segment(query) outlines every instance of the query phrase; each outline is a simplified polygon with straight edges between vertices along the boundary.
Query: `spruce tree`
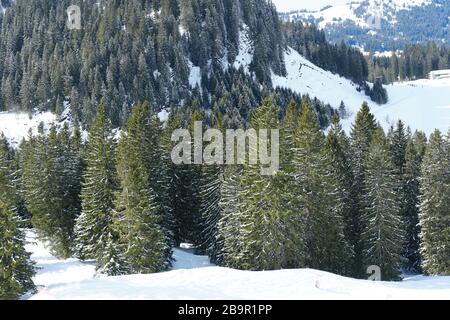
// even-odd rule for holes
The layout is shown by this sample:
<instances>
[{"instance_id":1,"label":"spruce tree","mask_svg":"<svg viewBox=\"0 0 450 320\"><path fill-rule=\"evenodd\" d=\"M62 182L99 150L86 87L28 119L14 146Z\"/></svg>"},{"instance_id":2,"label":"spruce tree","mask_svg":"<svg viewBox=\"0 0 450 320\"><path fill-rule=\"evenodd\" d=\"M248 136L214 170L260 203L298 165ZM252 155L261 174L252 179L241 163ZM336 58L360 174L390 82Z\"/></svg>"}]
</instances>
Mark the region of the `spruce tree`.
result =
<instances>
[{"instance_id":1,"label":"spruce tree","mask_svg":"<svg viewBox=\"0 0 450 320\"><path fill-rule=\"evenodd\" d=\"M407 260L406 265L406 270L413 272L422 272L421 266L420 243L419 207L421 168L422 159L413 140L410 139L406 149L405 159L404 184L404 192L405 196L404 209L404 219L406 227L406 247L404 251L404 255Z\"/></svg>"},{"instance_id":2,"label":"spruce tree","mask_svg":"<svg viewBox=\"0 0 450 320\"><path fill-rule=\"evenodd\" d=\"M32 216L32 223L36 230L38 237L47 242L53 254L61 258L69 258L73 252L74 229L75 220L80 212L80 201L79 196L81 185L81 169L79 143L80 136L73 136L66 124L59 133L55 127L51 128L48 136L41 128L37 137L29 136L29 141L22 145L21 162L23 167L22 184L24 188L24 198L28 209Z\"/></svg>"},{"instance_id":3,"label":"spruce tree","mask_svg":"<svg viewBox=\"0 0 450 320\"><path fill-rule=\"evenodd\" d=\"M218 224L223 212L220 205L222 198L221 188L223 180L224 166L218 162L214 164L208 164L203 167L201 177L201 190L200 188L201 205L200 209L202 217L202 228L201 237L203 242L202 245L210 258L211 262L221 265L223 262L222 251L222 246L218 239ZM214 117L212 127L224 133L222 118L220 114L219 114Z\"/></svg>"},{"instance_id":4,"label":"spruce tree","mask_svg":"<svg viewBox=\"0 0 450 320\"><path fill-rule=\"evenodd\" d=\"M352 223L353 221L352 212L353 201L351 192L354 181L350 158L350 142L341 126L339 116L333 116L331 126L326 139L326 151L329 158L331 169L331 178L335 184L335 196L341 201L336 203L336 209L338 216L342 219L344 227L343 230L345 245L346 245L344 254L342 258L343 262L341 272L346 275L353 275L351 268L354 261L354 251L352 235Z\"/></svg>"},{"instance_id":5,"label":"spruce tree","mask_svg":"<svg viewBox=\"0 0 450 320\"><path fill-rule=\"evenodd\" d=\"M282 225L284 218L284 213L280 208L276 192L274 176L262 176L260 166L251 164L246 160L244 166L240 166L227 168L227 177L223 186L223 198L221 203L223 214L219 224L219 236L223 241L225 266L247 270L267 270L280 269L283 263L283 243L284 235ZM251 126L254 130L278 128L278 116L271 100L265 100L263 104L253 112Z\"/></svg>"},{"instance_id":6,"label":"spruce tree","mask_svg":"<svg viewBox=\"0 0 450 320\"><path fill-rule=\"evenodd\" d=\"M366 195L366 204L363 217L364 223L364 228L362 233L364 261L366 267L373 265L380 266L383 280L400 280L400 274L403 263L403 255L404 235L403 222L400 209L397 191L399 187L399 181L395 174L395 169L392 158L390 155L388 142L381 128L379 129L374 134L367 158L364 179L364 183Z\"/></svg>"},{"instance_id":7,"label":"spruce tree","mask_svg":"<svg viewBox=\"0 0 450 320\"><path fill-rule=\"evenodd\" d=\"M424 159L422 167L420 218L421 234L421 252L423 259L423 268L426 273L430 275L450 275L450 166L450 143L448 137L444 138L438 129L431 135L429 144Z\"/></svg>"},{"instance_id":8,"label":"spruce tree","mask_svg":"<svg viewBox=\"0 0 450 320\"><path fill-rule=\"evenodd\" d=\"M292 100L287 107L285 116L281 124L280 131L280 173L278 174L276 187L279 195L279 200L282 205L282 210L285 211L285 217L283 222L285 235L283 244L284 250L284 257L283 268L300 268L305 266L306 253L304 231L305 233L305 220L298 209L299 205L298 200L299 196L298 192L298 188L295 181L297 168L294 161L297 150L296 139L296 134L299 125L300 107Z\"/></svg>"},{"instance_id":9,"label":"spruce tree","mask_svg":"<svg viewBox=\"0 0 450 320\"><path fill-rule=\"evenodd\" d=\"M30 258L30 253L26 252L24 247L25 243L25 235L21 228L23 227L23 222L9 205L3 201L3 194L0 200L0 299L16 299L27 292L35 289L32 279L35 273L34 264Z\"/></svg>"},{"instance_id":10,"label":"spruce tree","mask_svg":"<svg viewBox=\"0 0 450 320\"><path fill-rule=\"evenodd\" d=\"M351 191L351 198L353 202L351 213L352 220L351 235L352 245L355 251L355 255L353 267L353 275L358 278L366 276L363 264L363 247L361 239L361 234L364 227L364 222L362 216L365 210L365 184L366 161L372 139L377 127L374 116L371 112L367 103L363 103L362 107L357 114L356 119L351 131L351 166L353 170L354 181Z\"/></svg>"},{"instance_id":11,"label":"spruce tree","mask_svg":"<svg viewBox=\"0 0 450 320\"><path fill-rule=\"evenodd\" d=\"M337 273L344 273L349 260L349 248L344 235L344 218L342 214L342 199L338 191L340 187L338 177L334 175L330 157L326 154L325 138L319 128L316 116L305 99L300 115L298 128L295 134L296 149L293 162L296 169L294 173L295 188L299 194L294 196L298 199L297 210L305 221L305 229L304 233L306 249L306 262L309 267Z\"/></svg>"},{"instance_id":12,"label":"spruce tree","mask_svg":"<svg viewBox=\"0 0 450 320\"><path fill-rule=\"evenodd\" d=\"M6 140L2 137L0 140L0 299L16 299L27 292L35 289L32 279L35 273L34 264L30 258L30 254L24 249L25 241L25 235L22 228L25 227L24 221L20 219L13 206L16 195L16 191L13 185L11 167L11 154Z\"/></svg>"},{"instance_id":13,"label":"spruce tree","mask_svg":"<svg viewBox=\"0 0 450 320\"><path fill-rule=\"evenodd\" d=\"M97 261L97 269L109 274L113 273L112 271L103 269L107 262L105 256L109 253L107 249L112 247L110 241L117 239L116 231L113 226L113 219L115 195L118 189L118 185L116 167L116 142L113 136L110 128L110 124L106 117L105 109L102 105L97 108L97 116L90 131L86 145L85 158L86 169L83 176L83 183L81 192L82 206L82 212L77 220L75 229L77 248L77 256L83 260L94 259ZM121 261L119 256L116 261Z\"/></svg>"},{"instance_id":14,"label":"spruce tree","mask_svg":"<svg viewBox=\"0 0 450 320\"><path fill-rule=\"evenodd\" d=\"M161 161L159 147L159 123L155 116L150 113L149 103L136 105L128 122L127 128L120 141L118 152L118 174L122 191L118 195L116 219L120 237L120 246L124 251L124 257L132 273L152 273L161 271L170 266L171 251L169 246L169 242L163 230L164 208L158 193L164 191L160 188L156 169Z\"/></svg>"}]
</instances>

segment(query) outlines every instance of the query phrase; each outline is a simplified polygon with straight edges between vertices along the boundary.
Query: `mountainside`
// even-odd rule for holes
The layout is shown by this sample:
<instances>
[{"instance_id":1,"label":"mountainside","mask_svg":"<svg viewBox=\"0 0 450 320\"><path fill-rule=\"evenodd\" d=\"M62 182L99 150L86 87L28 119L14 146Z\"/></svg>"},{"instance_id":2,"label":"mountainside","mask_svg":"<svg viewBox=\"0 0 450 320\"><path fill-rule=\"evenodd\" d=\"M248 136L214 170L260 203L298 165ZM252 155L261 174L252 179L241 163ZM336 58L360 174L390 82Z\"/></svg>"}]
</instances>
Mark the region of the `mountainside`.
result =
<instances>
[{"instance_id":1,"label":"mountainside","mask_svg":"<svg viewBox=\"0 0 450 320\"><path fill-rule=\"evenodd\" d=\"M294 93L289 90L275 91L272 82L272 74L282 77L286 76L285 52L288 44L323 68L344 76L362 85L367 78L367 63L358 51L345 45L338 48L329 44L324 36L312 27L308 28L283 25L272 2L264 0L198 0L186 1L172 0L163 2L150 0L122 1L103 1L103 6L96 5L94 1L31 1L17 0L0 18L0 109L30 112L36 109L61 114L66 104L70 105L73 118L84 125L89 126L100 103L105 105L107 113L114 126L124 126L133 106L137 102L147 100L155 111L181 106L199 106L205 110L213 109L223 114L225 122L232 128L248 120L249 112L268 96L273 94L278 105L286 105L291 98L298 101L302 92ZM79 4L81 11L81 30L69 30L66 25L66 8L71 4ZM322 126L328 125L332 109L316 100L314 106L320 116ZM359 64L358 68L339 68L349 64Z\"/></svg>"},{"instance_id":2,"label":"mountainside","mask_svg":"<svg viewBox=\"0 0 450 320\"><path fill-rule=\"evenodd\" d=\"M345 4L339 4L335 5L333 1L328 1L329 5L319 10L305 10L302 1L296 3L298 9L290 12L281 13L281 17L286 20L311 22L326 30L329 40L336 42L343 40L349 43L363 48L367 51L401 50L406 45L412 43L425 43L429 41L448 43L450 42L449 24L450 20L450 2L441 0L366 0L362 1L349 1Z\"/></svg>"},{"instance_id":3,"label":"mountainside","mask_svg":"<svg viewBox=\"0 0 450 320\"><path fill-rule=\"evenodd\" d=\"M389 98L388 103L381 106L372 102L368 102L375 116L385 130L389 130L398 120L402 120L414 130L421 130L429 135L436 129L446 132L450 126L450 79L440 80L420 80L393 84L386 87ZM358 92L357 87L353 82L318 67L304 58L297 52L291 48L284 54L287 68L287 76L283 77L272 74L272 81L275 86L288 88L296 92L308 94L312 97L318 96L324 102L337 109L343 101L346 107L345 115L342 115L345 129L349 132L355 116L363 102L368 100L363 92Z\"/></svg>"},{"instance_id":4,"label":"mountainside","mask_svg":"<svg viewBox=\"0 0 450 320\"><path fill-rule=\"evenodd\" d=\"M236 110L225 110L227 114L245 118L248 109L260 102L263 91L270 89L270 75L272 71L281 76L286 72L282 60L284 43L276 10L271 4L263 0L238 1L234 0L153 1L149 0L125 1L103 1L101 7L94 1L34 1L18 0L0 18L0 93L0 110L20 110L29 112L35 108L62 113L65 102L69 102L75 118L85 124L89 124L99 103L106 105L108 115L116 126L124 124L133 104L139 101L148 100L156 111L173 106L188 105L197 100L203 108L211 108L222 98L222 107L229 105ZM81 30L69 30L66 25L66 8L73 4L81 7ZM240 51L240 41L247 37L253 48L251 54ZM235 102L244 91L246 98L244 106L238 110ZM239 69L240 62L246 62L245 68ZM246 61L240 61L245 55Z\"/></svg>"}]
</instances>

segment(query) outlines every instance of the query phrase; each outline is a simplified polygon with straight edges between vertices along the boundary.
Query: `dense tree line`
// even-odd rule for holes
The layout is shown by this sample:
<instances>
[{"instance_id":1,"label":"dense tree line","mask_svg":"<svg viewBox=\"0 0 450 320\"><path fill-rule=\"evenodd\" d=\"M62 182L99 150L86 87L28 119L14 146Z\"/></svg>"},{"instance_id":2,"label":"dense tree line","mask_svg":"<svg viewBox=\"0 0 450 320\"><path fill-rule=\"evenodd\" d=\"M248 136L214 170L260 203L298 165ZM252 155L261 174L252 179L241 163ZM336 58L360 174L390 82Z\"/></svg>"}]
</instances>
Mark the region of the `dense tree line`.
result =
<instances>
[{"instance_id":1,"label":"dense tree line","mask_svg":"<svg viewBox=\"0 0 450 320\"><path fill-rule=\"evenodd\" d=\"M351 46L346 45L343 41L338 44L330 44L326 38L325 31L319 29L313 24L305 24L301 22L287 22L283 24L285 31L287 44L296 50L306 58L315 64L326 70L333 72L350 79L359 84L364 84L368 77L368 64L360 50Z\"/></svg>"},{"instance_id":2,"label":"dense tree line","mask_svg":"<svg viewBox=\"0 0 450 320\"><path fill-rule=\"evenodd\" d=\"M237 124L242 120L249 121L250 110L260 105L264 97L276 93L288 102L293 94L288 90L272 89L271 74L285 75L284 50L290 45L323 68L349 78L360 84L367 80L367 63L356 49L344 44L330 46L322 32L309 25L282 23L272 2L264 0L164 0L104 1L100 7L95 1L35 1L18 0L4 12L0 12L0 109L32 112L36 109L53 111L60 115L70 104L73 118L88 128L95 118L97 104L105 105L105 112L114 127L125 127L133 105L139 101L149 101L152 111L179 106L189 106L195 100L206 110L215 108L228 109L225 115ZM70 5L81 6L82 30L69 30L66 25L66 8ZM237 56L252 54L252 61L248 68L238 68ZM242 38L248 38L251 52L244 52Z\"/></svg>"},{"instance_id":3,"label":"dense tree line","mask_svg":"<svg viewBox=\"0 0 450 320\"><path fill-rule=\"evenodd\" d=\"M205 113L196 105L182 111L173 111L165 123L161 122L147 102L135 105L124 131L119 135L113 130L104 107L100 106L86 141L81 140L77 128L51 128L46 135L42 129L36 136L31 134L15 153L2 138L0 153L0 234L1 298L15 298L32 289L33 264L24 249L24 212L31 214L31 223L37 234L59 258L75 257L96 260L97 272L112 275L159 272L171 268L172 248L183 242L193 243L201 254L206 253L216 264L244 270L270 270L308 267L364 279L367 266L381 266L383 280L399 280L402 270L438 275L449 275L449 222L450 142L448 137L437 131L431 135L429 143L422 132L411 133L401 121L386 134L376 121L367 104L362 105L349 137L343 130L336 113L327 134L320 129L317 111L311 105L306 96L298 103L292 101L284 108L277 107L273 98L267 99L252 113L249 127L256 129L271 128L280 130L280 170L273 176L261 176L261 167L246 161L240 165L175 165L169 157L177 141L172 141L173 129L186 128L192 133L196 121L203 121L203 132L209 127L225 130L222 113ZM19 210L22 200L26 207Z\"/></svg>"},{"instance_id":4,"label":"dense tree line","mask_svg":"<svg viewBox=\"0 0 450 320\"><path fill-rule=\"evenodd\" d=\"M18 110L30 112L36 108L61 113L65 107L65 103L70 103L74 117L81 123L90 126L95 116L96 106L101 103L106 106L106 113L113 125L125 127L132 106L138 101L148 100L152 109L189 104L194 99L198 100L204 108L209 109L220 100L222 105L233 105L233 112L246 116L249 107L255 107L260 103L262 90L271 90L271 72L281 75L286 73L283 59L284 39L275 7L265 0L240 1L236 0L170 0L103 1L101 6L94 1L32 1L18 0L4 13L0 12L0 110ZM240 36L247 32L253 48L253 59L248 72L231 67L239 53ZM81 6L82 30L69 30L66 25L67 16L66 9L71 5ZM190 69L195 66L200 68L201 79L192 79ZM234 96L240 97L241 104L233 104Z\"/></svg>"},{"instance_id":5,"label":"dense tree line","mask_svg":"<svg viewBox=\"0 0 450 320\"><path fill-rule=\"evenodd\" d=\"M386 84L396 81L401 81L428 78L430 72L434 70L450 69L450 49L446 46L442 44L437 44L429 41L427 45L413 44L415 45L407 45L401 53L392 53L392 55L387 57L379 57L371 55L367 57L370 71L369 80L373 82L379 80Z\"/></svg>"}]
</instances>

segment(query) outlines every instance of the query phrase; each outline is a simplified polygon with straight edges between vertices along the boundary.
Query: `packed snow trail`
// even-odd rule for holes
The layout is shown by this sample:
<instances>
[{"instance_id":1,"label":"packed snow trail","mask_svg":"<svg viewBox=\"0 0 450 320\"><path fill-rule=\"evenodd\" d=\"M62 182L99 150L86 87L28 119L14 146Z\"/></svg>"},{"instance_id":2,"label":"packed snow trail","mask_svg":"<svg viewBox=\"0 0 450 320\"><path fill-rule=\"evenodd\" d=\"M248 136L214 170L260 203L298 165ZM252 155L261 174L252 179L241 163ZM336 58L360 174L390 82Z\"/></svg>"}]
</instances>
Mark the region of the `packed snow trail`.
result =
<instances>
[{"instance_id":1,"label":"packed snow trail","mask_svg":"<svg viewBox=\"0 0 450 320\"><path fill-rule=\"evenodd\" d=\"M216 299L269 300L286 299L290 300L325 299L375 299L448 299L450 295L450 277L429 277L417 276L408 278L402 282L371 282L346 278L324 272L307 269L260 272L239 271L211 265L206 257L196 256L184 249L174 249L174 256L176 260L173 271L149 275L135 275L115 277L95 277L95 266L91 263L83 263L75 259L60 261L51 255L47 249L30 234L28 238L30 242L27 246L39 269L34 281L38 287L38 293L28 298L38 300L109 300L113 299L128 300L161 299L189 300L194 299Z\"/></svg>"}]
</instances>

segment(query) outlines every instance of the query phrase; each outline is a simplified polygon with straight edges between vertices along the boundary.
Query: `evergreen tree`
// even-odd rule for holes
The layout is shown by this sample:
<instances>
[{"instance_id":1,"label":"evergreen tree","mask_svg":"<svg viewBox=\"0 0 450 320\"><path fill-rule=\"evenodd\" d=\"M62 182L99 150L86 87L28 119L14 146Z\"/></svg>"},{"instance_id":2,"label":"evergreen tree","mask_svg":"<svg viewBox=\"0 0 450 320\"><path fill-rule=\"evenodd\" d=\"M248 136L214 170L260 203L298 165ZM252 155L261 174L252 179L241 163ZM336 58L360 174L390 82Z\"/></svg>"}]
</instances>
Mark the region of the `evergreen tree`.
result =
<instances>
[{"instance_id":1,"label":"evergreen tree","mask_svg":"<svg viewBox=\"0 0 450 320\"><path fill-rule=\"evenodd\" d=\"M218 224L222 214L222 210L220 207L220 203L222 199L221 186L222 186L224 170L223 165L218 163L214 164L209 164L204 167L202 171L201 182L201 190L200 192L201 200L202 230L201 237L203 242L202 246L213 263L221 265L223 262L222 251L222 246L218 239ZM214 118L212 127L223 132L222 116L220 114L214 117Z\"/></svg>"},{"instance_id":2,"label":"evergreen tree","mask_svg":"<svg viewBox=\"0 0 450 320\"><path fill-rule=\"evenodd\" d=\"M330 159L331 171L331 177L336 185L335 190L335 196L342 201L337 203L336 209L338 215L343 221L344 227L343 231L346 250L342 258L345 263L341 272L349 276L353 274L351 268L354 257L354 252L352 234L352 209L353 203L351 191L354 181L349 152L350 148L350 142L343 129L340 123L339 117L335 115L332 120L332 124L327 136L326 145L327 154Z\"/></svg>"},{"instance_id":3,"label":"evergreen tree","mask_svg":"<svg viewBox=\"0 0 450 320\"><path fill-rule=\"evenodd\" d=\"M120 234L121 245L125 251L124 257L132 273L152 273L161 271L170 265L171 250L169 248L169 242L163 230L162 220L165 219L163 203L158 195L161 191L158 184L159 180L155 170L161 161L160 154L153 154L160 151L158 138L160 134L158 120L150 113L149 104L145 103L136 105L129 120L126 133L122 137L119 144L118 159L118 175L120 179L121 191L118 196L116 220Z\"/></svg>"},{"instance_id":4,"label":"evergreen tree","mask_svg":"<svg viewBox=\"0 0 450 320\"><path fill-rule=\"evenodd\" d=\"M285 236L283 244L284 250L284 257L283 268L300 268L305 266L306 254L305 239L304 235L305 229L305 220L298 208L299 206L298 197L299 199L298 188L295 181L297 168L294 160L297 150L296 139L299 123L300 109L294 101L291 101L286 109L286 113L280 128L280 173L278 174L276 187L278 191L279 201L282 205L282 210L285 211L284 226L284 230Z\"/></svg>"},{"instance_id":5,"label":"evergreen tree","mask_svg":"<svg viewBox=\"0 0 450 320\"><path fill-rule=\"evenodd\" d=\"M370 113L370 109L367 103L363 103L361 109L358 113L351 132L351 166L353 170L354 181L351 191L351 198L353 201L352 210L350 214L352 218L351 237L352 242L355 252L355 256L353 270L353 275L358 278L365 277L365 271L363 265L363 248L361 238L361 234L364 227L364 223L362 216L365 210L365 203L366 191L365 183L366 161L373 136L377 128L374 116Z\"/></svg>"},{"instance_id":6,"label":"evergreen tree","mask_svg":"<svg viewBox=\"0 0 450 320\"><path fill-rule=\"evenodd\" d=\"M423 259L423 268L426 273L432 275L450 275L450 210L450 154L449 139L443 137L441 133L437 130L431 135L429 144L425 156L422 167L420 218L421 234L421 251Z\"/></svg>"},{"instance_id":7,"label":"evergreen tree","mask_svg":"<svg viewBox=\"0 0 450 320\"><path fill-rule=\"evenodd\" d=\"M81 185L81 171L80 154L78 136L72 136L67 124L58 132L53 126L47 136L41 128L37 137L29 136L29 141L22 145L22 163L23 169L22 184L24 188L24 196L27 207L32 216L32 222L39 237L49 244L51 250L57 257L68 258L72 255L74 235L73 231L75 220L78 216L80 211L80 201L79 196Z\"/></svg>"},{"instance_id":8,"label":"evergreen tree","mask_svg":"<svg viewBox=\"0 0 450 320\"><path fill-rule=\"evenodd\" d=\"M34 264L30 258L30 254L24 249L25 241L25 235L23 230L24 222L19 217L12 206L14 202L15 192L12 181L12 179L10 151L6 142L2 137L0 140L0 299L16 299L27 292L35 289L32 279L35 273Z\"/></svg>"},{"instance_id":9,"label":"evergreen tree","mask_svg":"<svg viewBox=\"0 0 450 320\"><path fill-rule=\"evenodd\" d=\"M406 226L406 239L407 243L404 251L404 255L407 260L406 269L413 272L421 272L420 240L419 211L419 206L421 167L422 159L414 142L410 139L407 146L405 156L404 189L405 200L404 205L404 218Z\"/></svg>"},{"instance_id":10,"label":"evergreen tree","mask_svg":"<svg viewBox=\"0 0 450 320\"><path fill-rule=\"evenodd\" d=\"M364 250L364 263L367 267L375 264L381 268L383 280L399 280L401 269L403 262L402 252L404 243L404 237L403 222L399 205L397 192L398 188L398 180L395 174L395 170L392 158L389 152L389 146L382 129L378 129L375 133L369 149L365 171L366 208L363 217L365 224L362 235Z\"/></svg>"},{"instance_id":11,"label":"evergreen tree","mask_svg":"<svg viewBox=\"0 0 450 320\"><path fill-rule=\"evenodd\" d=\"M3 195L0 204L0 299L16 299L27 292L35 289L32 279L35 273L34 264L30 258L30 253L26 252L24 247L25 243L25 236L22 230L23 223L15 212L3 200Z\"/></svg>"},{"instance_id":12,"label":"evergreen tree","mask_svg":"<svg viewBox=\"0 0 450 320\"><path fill-rule=\"evenodd\" d=\"M293 162L296 169L294 173L295 189L298 190L298 195L294 195L298 200L298 210L305 222L306 228L304 232L307 256L306 262L309 267L338 273L344 273L349 260L349 248L344 235L344 220L342 209L343 200L339 194L340 182L335 174L325 147L325 138L319 128L316 116L305 99L303 104L298 127L295 136L296 148Z\"/></svg>"},{"instance_id":13,"label":"evergreen tree","mask_svg":"<svg viewBox=\"0 0 450 320\"><path fill-rule=\"evenodd\" d=\"M105 270L104 267L107 262L105 256L109 253L107 249L112 247L110 241L117 239L116 231L113 226L113 220L115 193L118 189L117 173L115 168L116 162L116 143L111 131L109 122L106 117L104 106L99 106L97 110L97 116L90 131L86 146L85 160L86 166L81 193L82 205L82 213L78 219L75 230L76 234L77 250L77 254L82 260L93 259L97 260L97 269L109 274L113 274L113 270ZM120 257L117 257L116 261L120 261Z\"/></svg>"},{"instance_id":14,"label":"evergreen tree","mask_svg":"<svg viewBox=\"0 0 450 320\"><path fill-rule=\"evenodd\" d=\"M283 263L283 241L284 237L282 225L284 218L284 213L281 209L277 199L274 176L262 176L260 167L246 161L242 167L230 168L231 172L227 172L227 177L223 186L223 198L221 203L223 214L219 224L219 236L223 241L225 266L247 270L267 270L280 269ZM254 130L272 128L277 128L278 116L271 100L265 100L262 106L254 111L251 125ZM252 132L250 139L255 138Z\"/></svg>"}]
</instances>

